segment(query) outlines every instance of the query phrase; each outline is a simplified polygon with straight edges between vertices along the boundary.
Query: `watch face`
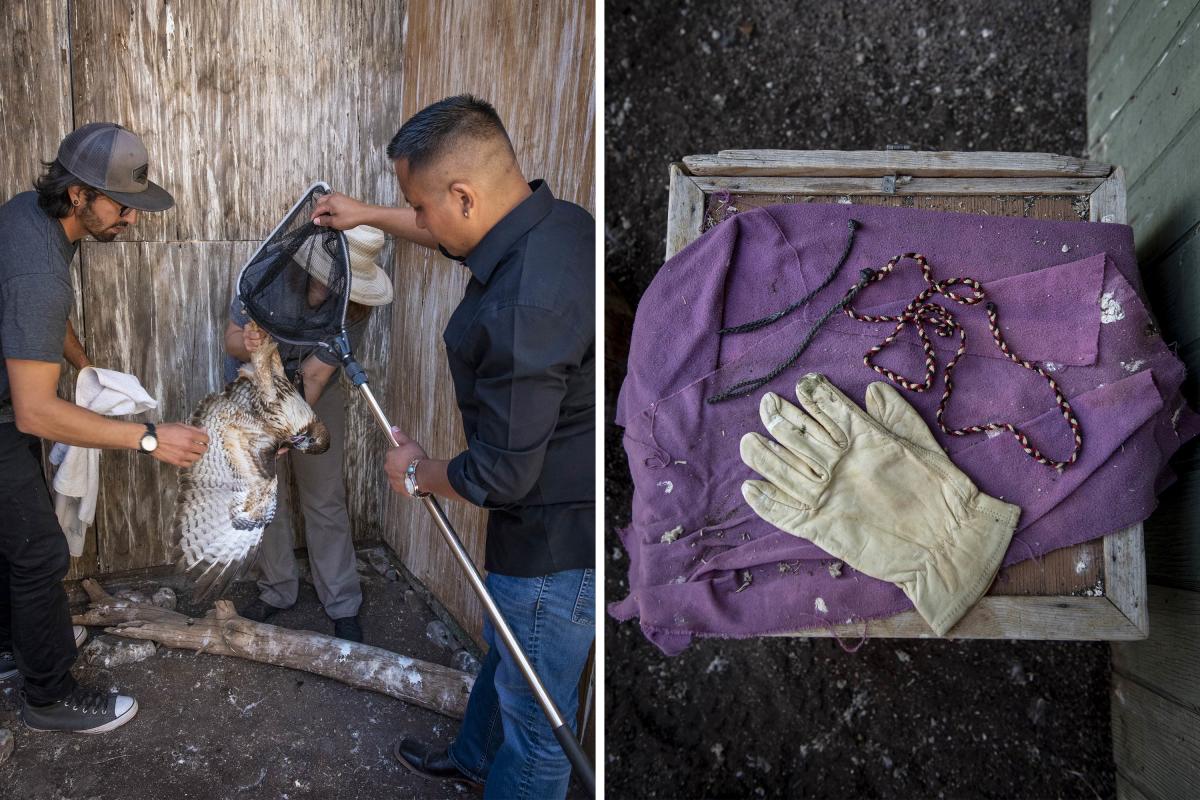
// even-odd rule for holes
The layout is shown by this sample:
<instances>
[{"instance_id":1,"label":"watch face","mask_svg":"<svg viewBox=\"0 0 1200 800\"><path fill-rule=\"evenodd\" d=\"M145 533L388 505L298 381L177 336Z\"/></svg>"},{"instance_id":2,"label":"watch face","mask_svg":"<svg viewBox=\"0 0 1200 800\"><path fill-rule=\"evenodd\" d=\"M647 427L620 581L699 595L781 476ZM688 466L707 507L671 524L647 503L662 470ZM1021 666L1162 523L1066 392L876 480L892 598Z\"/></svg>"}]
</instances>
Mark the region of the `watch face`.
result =
<instances>
[{"instance_id":1,"label":"watch face","mask_svg":"<svg viewBox=\"0 0 1200 800\"><path fill-rule=\"evenodd\" d=\"M158 443L156 438L153 434L145 433L141 440L141 446L143 450L150 452L156 449Z\"/></svg>"},{"instance_id":2,"label":"watch face","mask_svg":"<svg viewBox=\"0 0 1200 800\"><path fill-rule=\"evenodd\" d=\"M405 479L405 487L406 491L410 494L415 494L416 488L412 475L406 474Z\"/></svg>"}]
</instances>

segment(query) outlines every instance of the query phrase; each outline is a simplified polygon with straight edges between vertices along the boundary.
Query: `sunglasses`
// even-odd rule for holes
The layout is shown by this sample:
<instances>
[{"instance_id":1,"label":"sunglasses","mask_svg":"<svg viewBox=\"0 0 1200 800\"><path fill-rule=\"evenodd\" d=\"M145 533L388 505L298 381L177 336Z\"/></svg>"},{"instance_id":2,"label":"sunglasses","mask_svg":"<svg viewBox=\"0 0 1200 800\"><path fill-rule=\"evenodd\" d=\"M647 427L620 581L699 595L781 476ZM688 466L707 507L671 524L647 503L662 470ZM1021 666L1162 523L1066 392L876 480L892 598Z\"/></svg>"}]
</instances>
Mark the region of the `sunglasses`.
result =
<instances>
[{"instance_id":1,"label":"sunglasses","mask_svg":"<svg viewBox=\"0 0 1200 800\"><path fill-rule=\"evenodd\" d=\"M132 207L124 205L102 192L97 192L118 207L118 217L124 218L129 212L137 210Z\"/></svg>"}]
</instances>

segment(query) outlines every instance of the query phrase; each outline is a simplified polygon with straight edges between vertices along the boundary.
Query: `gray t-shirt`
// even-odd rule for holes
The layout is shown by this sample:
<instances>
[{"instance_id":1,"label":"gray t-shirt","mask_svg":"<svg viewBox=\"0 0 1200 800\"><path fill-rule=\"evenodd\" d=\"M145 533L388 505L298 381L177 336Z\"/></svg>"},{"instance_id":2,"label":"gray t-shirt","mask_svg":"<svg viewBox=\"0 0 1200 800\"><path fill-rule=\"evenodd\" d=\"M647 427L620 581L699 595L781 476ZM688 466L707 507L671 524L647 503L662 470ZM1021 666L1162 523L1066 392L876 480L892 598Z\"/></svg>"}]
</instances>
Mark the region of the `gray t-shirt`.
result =
<instances>
[{"instance_id":1,"label":"gray t-shirt","mask_svg":"<svg viewBox=\"0 0 1200 800\"><path fill-rule=\"evenodd\" d=\"M294 345L277 341L278 350L286 373L289 379L294 381L296 372L301 364L309 355L314 354L322 362L335 366L341 365L336 357L323 347L311 347ZM348 325L347 332L352 350L358 357L363 333L366 327L369 317ZM244 310L241 301L235 296L230 305L229 312L231 321L243 328L250 320ZM224 360L223 378L227 384L236 379L238 370L242 362L227 354Z\"/></svg>"},{"instance_id":2,"label":"gray t-shirt","mask_svg":"<svg viewBox=\"0 0 1200 800\"><path fill-rule=\"evenodd\" d=\"M28 191L17 195L0 206L0 355L4 358L35 360L58 363L62 360L67 320L74 302L69 266L78 247L69 241L60 222L49 216L38 206L36 192ZM0 424L14 421L10 384L6 364L0 359Z\"/></svg>"}]
</instances>

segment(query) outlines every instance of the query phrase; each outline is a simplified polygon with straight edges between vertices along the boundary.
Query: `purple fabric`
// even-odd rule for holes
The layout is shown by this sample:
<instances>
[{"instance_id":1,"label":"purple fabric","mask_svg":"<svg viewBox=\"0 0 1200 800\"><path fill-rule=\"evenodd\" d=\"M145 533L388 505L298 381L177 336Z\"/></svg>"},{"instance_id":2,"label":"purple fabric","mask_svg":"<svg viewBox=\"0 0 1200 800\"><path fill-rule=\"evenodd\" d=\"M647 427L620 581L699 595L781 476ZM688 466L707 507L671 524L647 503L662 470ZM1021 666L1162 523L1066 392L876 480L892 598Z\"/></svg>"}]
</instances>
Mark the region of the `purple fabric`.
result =
<instances>
[{"instance_id":1,"label":"purple fabric","mask_svg":"<svg viewBox=\"0 0 1200 800\"><path fill-rule=\"evenodd\" d=\"M977 278L998 306L1000 326L1013 351L1053 372L1081 423L1084 445L1078 462L1060 472L1032 461L1009 435L942 436L933 418L942 393L941 370L958 341L934 336L939 374L930 392L904 394L930 425L953 460L986 492L1023 508L1006 565L1104 535L1145 519L1156 505L1155 495L1174 479L1166 461L1183 442L1200 432L1200 418L1185 406L1180 391L1184 366L1165 346L1142 301L1130 229L1124 225L1018 219L875 207L813 204L755 209L730 218L665 263L641 300L635 321L628 373L617 407L634 484L632 524L621 533L630 561L630 595L609 607L617 619L639 618L644 634L667 653L680 652L694 635L747 637L887 616L912 607L898 588L843 567L840 577L829 574L830 557L811 542L776 530L745 506L739 485L753 474L740 461L738 443L745 431L760 430L757 401L766 390L794 399L794 383L806 372L821 372L861 405L867 384L884 378L863 365L862 354L892 331L893 323L863 324L840 313L829 320L797 363L753 395L710 406L702 401L741 380L765 374L790 355L818 318L845 293L863 267L879 267L901 252L920 251L931 261L934 278ZM990 338L982 305L965 306L937 297L967 330L967 352L958 363L946 421L952 428L994 421L1015 423L1049 458L1065 458L1072 439L1045 379L1006 360ZM862 313L898 312L924 287L918 266L906 260L888 278L861 291L854 305ZM833 282L802 309L761 331L718 337L716 329L753 320L791 304L819 285L845 246L848 219L861 222L850 257ZM925 358L911 326L875 362L921 381ZM748 569L753 582L739 592Z\"/></svg>"}]
</instances>

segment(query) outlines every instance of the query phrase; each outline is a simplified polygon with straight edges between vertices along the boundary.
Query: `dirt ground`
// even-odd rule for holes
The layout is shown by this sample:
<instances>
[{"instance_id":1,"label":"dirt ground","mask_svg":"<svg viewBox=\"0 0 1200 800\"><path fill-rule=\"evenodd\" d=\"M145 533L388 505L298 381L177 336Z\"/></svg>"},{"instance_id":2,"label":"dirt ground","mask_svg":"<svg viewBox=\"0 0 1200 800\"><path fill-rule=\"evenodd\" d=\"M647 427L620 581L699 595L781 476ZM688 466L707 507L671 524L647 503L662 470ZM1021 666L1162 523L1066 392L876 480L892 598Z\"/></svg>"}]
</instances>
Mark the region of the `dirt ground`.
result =
<instances>
[{"instance_id":1,"label":"dirt ground","mask_svg":"<svg viewBox=\"0 0 1200 800\"><path fill-rule=\"evenodd\" d=\"M897 142L919 149L1034 151L1080 156L1084 148L1088 3L979 0L956 2L742 2L606 2L606 273L626 301L633 307L664 258L668 165L686 155L729 148L880 149ZM619 624L607 620L606 783L611 798L785 797L842 798L1107 798L1115 796L1109 720L1109 648L1103 643L872 640L853 654L829 640L698 640L683 655L669 659L645 641L635 623ZM613 599L626 595L626 562L615 531L628 521L631 489L618 429L610 424L606 433L607 593ZM610 406L622 375L610 360L607 391Z\"/></svg>"},{"instance_id":2,"label":"dirt ground","mask_svg":"<svg viewBox=\"0 0 1200 800\"><path fill-rule=\"evenodd\" d=\"M140 712L132 722L110 734L91 736L29 732L19 721L18 681L0 683L0 726L13 732L17 749L0 771L0 798L31 800L78 798L162 799L167 798L338 798L346 800L386 797L453 798L478 796L454 785L429 781L408 772L391 755L397 737L410 733L438 743L450 743L458 730L458 721L377 693L356 689L320 676L234 658L162 648L143 662L105 669L82 665L75 669L81 681L99 687L116 687L137 697ZM361 572L364 600L361 616L367 643L420 659L450 666L452 651L426 638L426 626L437 617L426 604L405 599L405 581L391 582L369 569ZM332 623L325 617L311 585L303 582L297 606L272 618L271 624L332 634ZM206 609L189 605L183 582L173 578L147 584L173 586L180 594L180 611L199 616ZM253 583L240 583L228 596L240 606L256 595Z\"/></svg>"}]
</instances>

